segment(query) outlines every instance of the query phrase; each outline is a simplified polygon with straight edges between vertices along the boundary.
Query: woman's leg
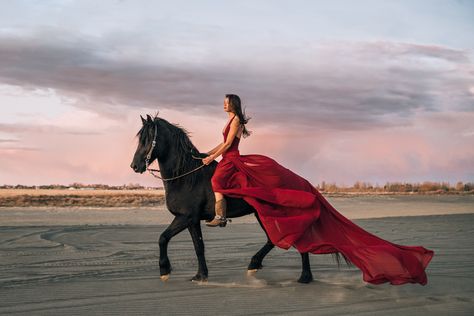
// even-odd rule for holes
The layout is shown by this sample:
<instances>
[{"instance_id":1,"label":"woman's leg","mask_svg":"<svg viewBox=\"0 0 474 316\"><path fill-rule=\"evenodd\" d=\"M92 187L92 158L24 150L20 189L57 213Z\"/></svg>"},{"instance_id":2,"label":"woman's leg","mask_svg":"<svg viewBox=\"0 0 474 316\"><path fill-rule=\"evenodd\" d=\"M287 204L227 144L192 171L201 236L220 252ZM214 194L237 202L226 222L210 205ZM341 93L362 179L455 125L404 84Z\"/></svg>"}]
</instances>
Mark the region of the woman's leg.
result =
<instances>
[{"instance_id":1,"label":"woman's leg","mask_svg":"<svg viewBox=\"0 0 474 316\"><path fill-rule=\"evenodd\" d=\"M214 227L219 226L224 227L227 221L226 218L226 207L227 209L226 201L222 193L215 191L225 187L229 177L235 172L235 168L231 162L221 161L218 165L211 179L212 189L214 190L215 198L215 216L213 220L205 224L208 226Z\"/></svg>"},{"instance_id":2,"label":"woman's leg","mask_svg":"<svg viewBox=\"0 0 474 316\"><path fill-rule=\"evenodd\" d=\"M222 193L218 192L214 192L215 196L215 200L216 202L221 199L225 197L224 196Z\"/></svg>"},{"instance_id":3,"label":"woman's leg","mask_svg":"<svg viewBox=\"0 0 474 316\"><path fill-rule=\"evenodd\" d=\"M209 226L214 227L218 226L225 227L227 222L226 215L226 207L227 209L226 201L223 194L218 192L214 192L215 194L215 215L214 219L209 222L206 222L206 225Z\"/></svg>"},{"instance_id":4,"label":"woman's leg","mask_svg":"<svg viewBox=\"0 0 474 316\"><path fill-rule=\"evenodd\" d=\"M214 192L215 196L215 204L217 204L217 200L218 201L224 198L224 195L222 193L218 192ZM215 210L215 215L218 215L216 211L218 210L216 208ZM206 220L206 222L210 222L212 220Z\"/></svg>"}]
</instances>

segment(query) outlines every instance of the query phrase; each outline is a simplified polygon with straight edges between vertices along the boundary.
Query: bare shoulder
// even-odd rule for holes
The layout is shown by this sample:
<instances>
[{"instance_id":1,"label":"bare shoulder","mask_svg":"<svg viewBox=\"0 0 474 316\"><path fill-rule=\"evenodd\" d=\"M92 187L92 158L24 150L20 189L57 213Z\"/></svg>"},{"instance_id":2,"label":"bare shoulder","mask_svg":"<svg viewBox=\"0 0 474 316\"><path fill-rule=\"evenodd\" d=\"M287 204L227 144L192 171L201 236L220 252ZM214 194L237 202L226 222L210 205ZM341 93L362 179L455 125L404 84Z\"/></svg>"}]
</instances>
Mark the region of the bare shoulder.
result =
<instances>
[{"instance_id":1,"label":"bare shoulder","mask_svg":"<svg viewBox=\"0 0 474 316\"><path fill-rule=\"evenodd\" d=\"M240 120L238 116L234 117L234 118L232 122L232 126L233 125L237 126L240 125Z\"/></svg>"},{"instance_id":2,"label":"bare shoulder","mask_svg":"<svg viewBox=\"0 0 474 316\"><path fill-rule=\"evenodd\" d=\"M235 127L232 127L237 129L237 137L240 138L243 131L243 126L240 122L240 119L237 117L235 117L232 123L233 126Z\"/></svg>"}]
</instances>

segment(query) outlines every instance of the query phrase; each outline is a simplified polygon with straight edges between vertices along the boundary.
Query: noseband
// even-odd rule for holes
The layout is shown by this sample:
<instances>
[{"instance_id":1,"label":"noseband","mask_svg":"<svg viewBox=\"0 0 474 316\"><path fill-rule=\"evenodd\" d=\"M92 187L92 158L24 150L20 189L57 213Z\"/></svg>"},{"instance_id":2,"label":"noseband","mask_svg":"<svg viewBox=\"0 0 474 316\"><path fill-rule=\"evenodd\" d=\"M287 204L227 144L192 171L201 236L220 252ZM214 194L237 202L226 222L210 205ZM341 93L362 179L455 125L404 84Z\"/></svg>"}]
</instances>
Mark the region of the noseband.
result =
<instances>
[{"instance_id":1,"label":"noseband","mask_svg":"<svg viewBox=\"0 0 474 316\"><path fill-rule=\"evenodd\" d=\"M205 163L200 166L182 175L170 178L162 178L162 177L155 174L153 173L156 172L160 172L160 170L158 169L154 169L148 168L150 164L149 162L151 158L152 153L156 145L157 130L157 126L154 122L154 136L153 138L151 147L147 155L145 160L146 166L146 170L148 170L150 174L157 178L161 179L163 181L169 181L177 179L185 176L192 173L205 166ZM201 160L203 158L196 157L192 154L192 158Z\"/></svg>"}]
</instances>

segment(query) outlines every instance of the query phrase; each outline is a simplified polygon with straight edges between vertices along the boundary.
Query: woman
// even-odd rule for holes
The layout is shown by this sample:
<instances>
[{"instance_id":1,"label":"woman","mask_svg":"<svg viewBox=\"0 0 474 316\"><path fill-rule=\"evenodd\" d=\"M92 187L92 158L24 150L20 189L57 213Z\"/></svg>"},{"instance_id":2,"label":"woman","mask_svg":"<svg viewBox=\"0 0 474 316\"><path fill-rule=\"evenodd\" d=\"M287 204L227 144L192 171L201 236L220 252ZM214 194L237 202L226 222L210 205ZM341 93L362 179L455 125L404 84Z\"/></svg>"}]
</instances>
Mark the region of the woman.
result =
<instances>
[{"instance_id":1,"label":"woman","mask_svg":"<svg viewBox=\"0 0 474 316\"><path fill-rule=\"evenodd\" d=\"M250 134L244 127L248 120L242 112L240 98L236 95L228 94L224 101L224 109L229 115L229 120L223 131L224 141L209 152L209 156L203 159L203 164L208 164L222 154L223 159L219 162L211 180L216 199L216 216L207 226L226 226L226 205L224 196L242 198L257 211L260 221L273 244L284 249L294 247L301 253L325 254L330 253L342 253L345 258L362 270L364 281L376 284L387 282L392 284L419 283L424 285L428 282L425 270L435 252L420 246L407 246L395 244L380 238L364 230L338 212L307 180L281 165L270 157L256 154L240 155L238 148L241 135L246 136Z\"/></svg>"},{"instance_id":2,"label":"woman","mask_svg":"<svg viewBox=\"0 0 474 316\"><path fill-rule=\"evenodd\" d=\"M227 221L226 216L226 201L222 193L217 191L225 189L223 186L236 170L233 166L231 161L227 159L229 155L239 156L238 145L242 136L247 137L250 133L245 126L249 120L242 111L240 97L233 94L226 94L224 101L224 111L228 113L229 119L223 130L224 142L218 145L206 154L209 156L203 159L203 163L207 165L222 154L223 159L219 162L211 181L216 200L215 209L216 214L213 220L206 223L207 226L214 227L219 226L224 227Z\"/></svg>"}]
</instances>

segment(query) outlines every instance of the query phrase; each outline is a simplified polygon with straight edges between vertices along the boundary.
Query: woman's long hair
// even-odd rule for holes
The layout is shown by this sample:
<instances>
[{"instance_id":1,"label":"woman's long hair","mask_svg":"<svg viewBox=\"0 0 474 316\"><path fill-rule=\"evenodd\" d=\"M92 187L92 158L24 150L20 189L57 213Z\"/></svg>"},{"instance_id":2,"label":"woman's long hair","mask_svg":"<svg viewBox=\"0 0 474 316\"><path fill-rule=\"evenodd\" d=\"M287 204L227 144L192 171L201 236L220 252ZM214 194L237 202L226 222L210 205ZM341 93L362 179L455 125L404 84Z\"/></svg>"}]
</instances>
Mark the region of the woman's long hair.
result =
<instances>
[{"instance_id":1,"label":"woman's long hair","mask_svg":"<svg viewBox=\"0 0 474 316\"><path fill-rule=\"evenodd\" d=\"M248 122L251 119L245 115L245 111L242 111L240 96L233 94L226 94L225 97L229 99L229 103L233 112L239 117L240 121L240 123L243 127L243 131L242 133L243 137L248 137L252 132L247 130L245 126Z\"/></svg>"}]
</instances>

